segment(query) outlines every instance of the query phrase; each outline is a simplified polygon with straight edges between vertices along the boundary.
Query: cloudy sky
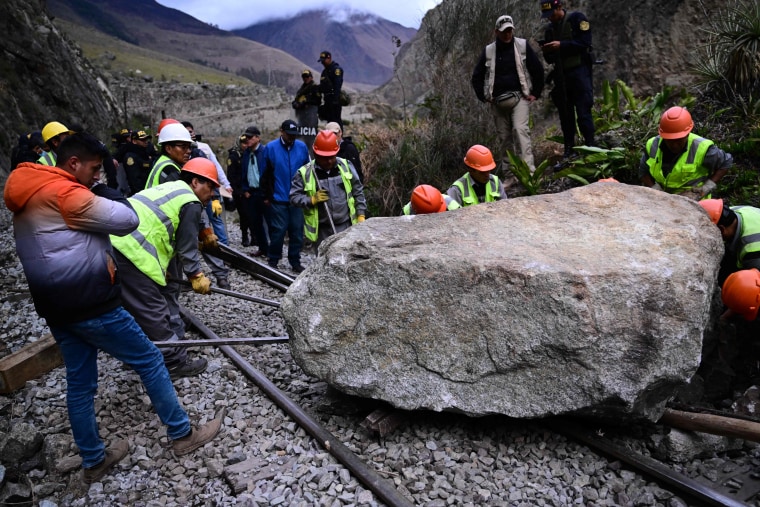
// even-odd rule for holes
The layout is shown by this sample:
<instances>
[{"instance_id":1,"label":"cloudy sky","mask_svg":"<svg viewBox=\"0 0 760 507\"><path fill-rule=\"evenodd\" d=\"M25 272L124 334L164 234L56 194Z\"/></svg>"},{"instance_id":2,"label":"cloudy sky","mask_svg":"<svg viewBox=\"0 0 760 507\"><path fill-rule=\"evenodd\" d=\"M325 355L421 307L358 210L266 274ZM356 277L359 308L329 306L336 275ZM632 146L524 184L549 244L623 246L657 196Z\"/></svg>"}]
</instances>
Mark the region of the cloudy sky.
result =
<instances>
[{"instance_id":1,"label":"cloudy sky","mask_svg":"<svg viewBox=\"0 0 760 507\"><path fill-rule=\"evenodd\" d=\"M246 27L257 22L278 17L286 17L304 10L313 10L329 5L342 12L347 8L362 11L368 11L382 17L408 27L417 28L424 14L438 4L442 0L339 0L342 8L336 8L336 3L311 0L288 0L281 2L241 2L237 0L156 0L162 5L180 10L202 21L217 25L221 28L228 30Z\"/></svg>"}]
</instances>

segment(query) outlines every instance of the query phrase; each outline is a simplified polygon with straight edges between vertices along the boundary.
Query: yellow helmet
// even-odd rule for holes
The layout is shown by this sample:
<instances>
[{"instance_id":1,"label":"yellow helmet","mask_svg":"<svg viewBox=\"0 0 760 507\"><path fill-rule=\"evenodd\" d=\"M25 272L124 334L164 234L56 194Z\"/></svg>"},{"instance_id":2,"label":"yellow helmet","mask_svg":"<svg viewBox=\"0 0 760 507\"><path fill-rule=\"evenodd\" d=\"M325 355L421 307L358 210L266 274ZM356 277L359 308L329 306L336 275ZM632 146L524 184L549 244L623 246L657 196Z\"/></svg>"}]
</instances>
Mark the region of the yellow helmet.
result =
<instances>
[{"instance_id":1,"label":"yellow helmet","mask_svg":"<svg viewBox=\"0 0 760 507\"><path fill-rule=\"evenodd\" d=\"M55 121L47 123L43 128L42 131L42 137L44 142L47 143L51 139L61 134L70 134L71 132L66 126L59 122Z\"/></svg>"}]
</instances>

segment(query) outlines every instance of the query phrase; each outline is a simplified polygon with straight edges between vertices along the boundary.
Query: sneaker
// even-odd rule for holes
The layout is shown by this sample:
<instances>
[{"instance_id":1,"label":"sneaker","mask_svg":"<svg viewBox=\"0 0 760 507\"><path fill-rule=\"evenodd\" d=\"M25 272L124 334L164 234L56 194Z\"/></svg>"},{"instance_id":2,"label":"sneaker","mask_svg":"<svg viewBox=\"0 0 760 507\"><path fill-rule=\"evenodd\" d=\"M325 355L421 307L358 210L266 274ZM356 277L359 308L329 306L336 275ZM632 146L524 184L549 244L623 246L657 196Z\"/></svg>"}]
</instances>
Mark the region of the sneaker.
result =
<instances>
[{"instance_id":1,"label":"sneaker","mask_svg":"<svg viewBox=\"0 0 760 507\"><path fill-rule=\"evenodd\" d=\"M291 268L294 272L299 273L303 272L305 269L302 265L298 264L299 265L292 266L292 268Z\"/></svg>"},{"instance_id":2,"label":"sneaker","mask_svg":"<svg viewBox=\"0 0 760 507\"><path fill-rule=\"evenodd\" d=\"M206 370L208 363L206 359L202 358L192 360L188 358L185 362L179 365L169 368L169 373L171 378L174 379L185 377L198 375Z\"/></svg>"},{"instance_id":3,"label":"sneaker","mask_svg":"<svg viewBox=\"0 0 760 507\"><path fill-rule=\"evenodd\" d=\"M220 418L216 418L199 427L191 429L191 433L188 435L172 442L173 449L175 456L183 456L195 450L209 442L219 433L222 422Z\"/></svg>"},{"instance_id":4,"label":"sneaker","mask_svg":"<svg viewBox=\"0 0 760 507\"><path fill-rule=\"evenodd\" d=\"M115 443L105 451L105 458L100 464L90 468L83 469L83 482L86 484L91 484L97 482L117 463L125 457L129 449L128 442L125 440L120 440Z\"/></svg>"},{"instance_id":5,"label":"sneaker","mask_svg":"<svg viewBox=\"0 0 760 507\"><path fill-rule=\"evenodd\" d=\"M230 290L231 286L227 278L220 278L218 279L217 280L217 287L221 289Z\"/></svg>"},{"instance_id":6,"label":"sneaker","mask_svg":"<svg viewBox=\"0 0 760 507\"><path fill-rule=\"evenodd\" d=\"M254 257L264 257L268 254L266 252L259 249L255 252L251 254L253 258Z\"/></svg>"}]
</instances>

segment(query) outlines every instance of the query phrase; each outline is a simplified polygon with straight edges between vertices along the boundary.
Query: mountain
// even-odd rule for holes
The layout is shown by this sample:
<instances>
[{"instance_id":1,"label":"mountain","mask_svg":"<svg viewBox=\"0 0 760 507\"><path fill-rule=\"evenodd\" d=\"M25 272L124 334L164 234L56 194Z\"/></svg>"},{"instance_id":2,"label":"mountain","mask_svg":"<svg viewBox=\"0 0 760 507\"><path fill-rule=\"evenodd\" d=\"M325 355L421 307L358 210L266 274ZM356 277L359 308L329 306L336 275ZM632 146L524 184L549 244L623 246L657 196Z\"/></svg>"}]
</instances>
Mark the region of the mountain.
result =
<instances>
[{"instance_id":1,"label":"mountain","mask_svg":"<svg viewBox=\"0 0 760 507\"><path fill-rule=\"evenodd\" d=\"M252 25L246 28L232 31L237 35L285 51L311 66L315 65L321 70L321 66L317 61L319 53L324 50L330 51L334 58L344 69L347 81L377 86L393 78L393 60L398 50L393 37L404 43L412 39L417 31L369 13L352 11L339 12L323 10L313 10L301 13L291 18L270 20Z\"/></svg>"},{"instance_id":2,"label":"mountain","mask_svg":"<svg viewBox=\"0 0 760 507\"><path fill-rule=\"evenodd\" d=\"M137 46L240 75L260 83L279 86L294 91L301 83L300 72L307 65L285 52L233 34L209 25L175 9L165 7L152 0L47 0L47 7L52 14L64 20L100 31ZM78 34L72 33L72 37L76 38Z\"/></svg>"}]
</instances>

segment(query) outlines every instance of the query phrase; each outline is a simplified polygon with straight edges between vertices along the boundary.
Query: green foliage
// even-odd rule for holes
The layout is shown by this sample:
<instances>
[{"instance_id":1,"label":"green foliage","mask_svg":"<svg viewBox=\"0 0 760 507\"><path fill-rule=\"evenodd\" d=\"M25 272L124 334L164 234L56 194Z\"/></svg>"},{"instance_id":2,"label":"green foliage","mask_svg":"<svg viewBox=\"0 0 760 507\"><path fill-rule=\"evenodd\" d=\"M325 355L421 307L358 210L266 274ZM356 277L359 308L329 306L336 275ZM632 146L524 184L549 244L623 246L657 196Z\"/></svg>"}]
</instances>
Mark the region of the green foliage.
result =
<instances>
[{"instance_id":1,"label":"green foliage","mask_svg":"<svg viewBox=\"0 0 760 507\"><path fill-rule=\"evenodd\" d=\"M506 151L510 161L510 169L513 174L526 190L528 195L535 195L539 193L547 178L546 170L550 167L550 161L547 159L545 160L535 168L535 172L531 173L530 169L526 162L511 151Z\"/></svg>"},{"instance_id":2,"label":"green foliage","mask_svg":"<svg viewBox=\"0 0 760 507\"><path fill-rule=\"evenodd\" d=\"M607 149L595 147L580 146L574 149L581 154L580 158L575 159L570 161L565 168L554 175L553 178L556 179L563 177L568 177L585 185L602 178L606 178L615 177L620 173L625 171L627 167L626 149L622 147Z\"/></svg>"}]
</instances>

